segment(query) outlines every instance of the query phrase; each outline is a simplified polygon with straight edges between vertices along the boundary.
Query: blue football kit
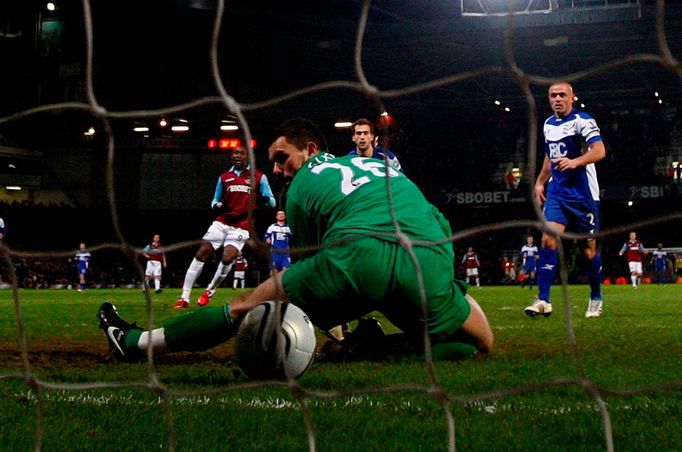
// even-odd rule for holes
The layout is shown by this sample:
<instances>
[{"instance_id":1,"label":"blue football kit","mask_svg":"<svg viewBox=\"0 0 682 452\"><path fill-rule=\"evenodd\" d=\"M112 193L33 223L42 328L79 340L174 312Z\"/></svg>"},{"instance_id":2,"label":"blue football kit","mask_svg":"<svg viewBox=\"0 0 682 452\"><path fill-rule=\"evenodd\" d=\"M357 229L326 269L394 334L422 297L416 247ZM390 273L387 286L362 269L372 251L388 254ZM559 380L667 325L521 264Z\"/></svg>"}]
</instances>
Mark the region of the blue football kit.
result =
<instances>
[{"instance_id":1,"label":"blue football kit","mask_svg":"<svg viewBox=\"0 0 682 452\"><path fill-rule=\"evenodd\" d=\"M273 268L276 270L280 270L284 268L288 268L291 264L289 249L292 234L289 226L285 223L280 225L281 224L274 223L268 227L267 231L264 237L266 241L269 239L271 247L271 255L273 263Z\"/></svg>"},{"instance_id":2,"label":"blue football kit","mask_svg":"<svg viewBox=\"0 0 682 452\"><path fill-rule=\"evenodd\" d=\"M593 144L602 141L599 128L596 122L589 114L574 109L565 117L550 116L544 121L543 130L545 140L544 149L546 157L551 161L551 176L548 183L543 211L547 221L564 225L569 230L573 232L594 234L598 232L600 227L599 202L600 196L596 170L594 163L563 171L557 170L556 164L559 158L577 159ZM541 247L538 257L538 299L550 302L550 289L558 268L557 250ZM602 267L601 257L598 252L587 264L586 270L591 290L590 299L601 304L602 296L601 289Z\"/></svg>"}]
</instances>

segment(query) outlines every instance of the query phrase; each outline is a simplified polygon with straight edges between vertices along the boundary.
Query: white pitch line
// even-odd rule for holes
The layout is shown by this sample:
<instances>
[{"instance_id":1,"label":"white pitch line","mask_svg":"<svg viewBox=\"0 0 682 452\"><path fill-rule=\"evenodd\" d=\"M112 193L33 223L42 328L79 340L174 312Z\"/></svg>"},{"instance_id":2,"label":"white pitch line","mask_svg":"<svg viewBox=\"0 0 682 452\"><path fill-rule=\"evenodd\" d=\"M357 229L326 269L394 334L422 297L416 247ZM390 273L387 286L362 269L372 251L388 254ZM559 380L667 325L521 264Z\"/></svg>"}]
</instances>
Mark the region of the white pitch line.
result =
<instances>
[{"instance_id":1,"label":"white pitch line","mask_svg":"<svg viewBox=\"0 0 682 452\"><path fill-rule=\"evenodd\" d=\"M570 413L598 412L598 406L589 402L577 402L573 404L563 404L552 407L541 408L516 399L513 403L500 403L493 401L475 402L464 404L470 409L486 414L513 412L518 414L522 409L536 414L560 416ZM272 410L301 410L297 401L278 398L262 398L256 397L249 399L225 397L197 396L195 397L178 397L169 399L170 405L185 406L209 406L213 404L232 406L238 408L250 408ZM425 397L423 405L410 401L401 401L389 402L362 396L352 396L344 399L308 399L308 405L312 408L382 408L397 411L423 411L431 405L431 400ZM137 400L132 394L108 396L66 392L43 393L42 400L59 403L104 406L118 405L133 406L160 406L163 402L161 398L150 400ZM652 409L659 411L666 411L665 407L649 403L634 406L616 401L607 404L608 410L612 412ZM37 399L32 391L13 394L17 398L35 403Z\"/></svg>"}]
</instances>

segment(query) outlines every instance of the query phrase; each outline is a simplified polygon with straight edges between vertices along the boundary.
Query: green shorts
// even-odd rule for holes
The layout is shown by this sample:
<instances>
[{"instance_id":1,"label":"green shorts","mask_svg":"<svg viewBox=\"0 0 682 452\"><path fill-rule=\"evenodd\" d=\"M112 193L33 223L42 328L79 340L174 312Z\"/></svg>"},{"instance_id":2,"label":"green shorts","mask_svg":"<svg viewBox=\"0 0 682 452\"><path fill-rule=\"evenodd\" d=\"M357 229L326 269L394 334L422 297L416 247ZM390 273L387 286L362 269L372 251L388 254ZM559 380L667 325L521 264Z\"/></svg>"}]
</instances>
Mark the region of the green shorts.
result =
<instances>
[{"instance_id":1,"label":"green shorts","mask_svg":"<svg viewBox=\"0 0 682 452\"><path fill-rule=\"evenodd\" d=\"M408 252L398 243L371 237L359 237L343 244L324 248L311 257L295 263L281 276L284 290L291 301L305 311L316 326L322 329L329 329L342 323L354 320L373 311L379 311L393 324L409 335L423 335L425 318L421 300L419 280L413 261ZM465 297L466 284L461 281L454 280L454 255L450 242L426 247L414 246L413 250L421 267L428 310L426 321L433 340L444 340L458 330L470 314L470 307Z\"/></svg>"}]
</instances>

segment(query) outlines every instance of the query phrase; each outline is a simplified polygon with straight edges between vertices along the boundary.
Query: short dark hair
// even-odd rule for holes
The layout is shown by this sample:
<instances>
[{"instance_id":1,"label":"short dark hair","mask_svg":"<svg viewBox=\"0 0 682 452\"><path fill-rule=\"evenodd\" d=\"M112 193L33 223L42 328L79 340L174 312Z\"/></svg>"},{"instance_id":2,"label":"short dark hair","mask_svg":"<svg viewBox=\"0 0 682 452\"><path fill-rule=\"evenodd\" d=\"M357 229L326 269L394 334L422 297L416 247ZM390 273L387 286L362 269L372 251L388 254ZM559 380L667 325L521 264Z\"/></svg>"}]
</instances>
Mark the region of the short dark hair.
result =
<instances>
[{"instance_id":1,"label":"short dark hair","mask_svg":"<svg viewBox=\"0 0 682 452\"><path fill-rule=\"evenodd\" d=\"M325 137L315 123L305 118L292 118L281 124L276 130L276 137L284 136L288 142L294 144L297 148L302 149L305 147L306 143L311 141L317 144L320 151L327 151L327 145Z\"/></svg>"},{"instance_id":2,"label":"short dark hair","mask_svg":"<svg viewBox=\"0 0 682 452\"><path fill-rule=\"evenodd\" d=\"M366 125L370 127L370 132L373 136L374 134L374 125L371 121L366 118L360 118L353 122L352 127L352 132L355 133L355 127L358 125Z\"/></svg>"}]
</instances>

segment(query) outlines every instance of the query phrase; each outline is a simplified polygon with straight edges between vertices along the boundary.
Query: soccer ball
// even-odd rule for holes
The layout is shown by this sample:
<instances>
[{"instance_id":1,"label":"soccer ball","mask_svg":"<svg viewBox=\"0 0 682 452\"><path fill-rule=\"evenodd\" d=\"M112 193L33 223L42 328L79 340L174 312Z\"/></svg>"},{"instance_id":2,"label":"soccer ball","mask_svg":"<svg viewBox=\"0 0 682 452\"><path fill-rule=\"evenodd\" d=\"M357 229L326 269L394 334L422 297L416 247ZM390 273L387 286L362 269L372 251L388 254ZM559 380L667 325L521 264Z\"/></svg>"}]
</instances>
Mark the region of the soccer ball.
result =
<instances>
[{"instance_id":1,"label":"soccer ball","mask_svg":"<svg viewBox=\"0 0 682 452\"><path fill-rule=\"evenodd\" d=\"M315 353L316 343L315 330L308 316L298 307L290 303L281 303L281 332L279 344L277 339L275 323L277 319L276 306L275 301L268 301L255 307L246 314L239 327L236 337L236 354L239 367L252 379L271 379L298 378L308 369L312 362Z\"/></svg>"}]
</instances>

